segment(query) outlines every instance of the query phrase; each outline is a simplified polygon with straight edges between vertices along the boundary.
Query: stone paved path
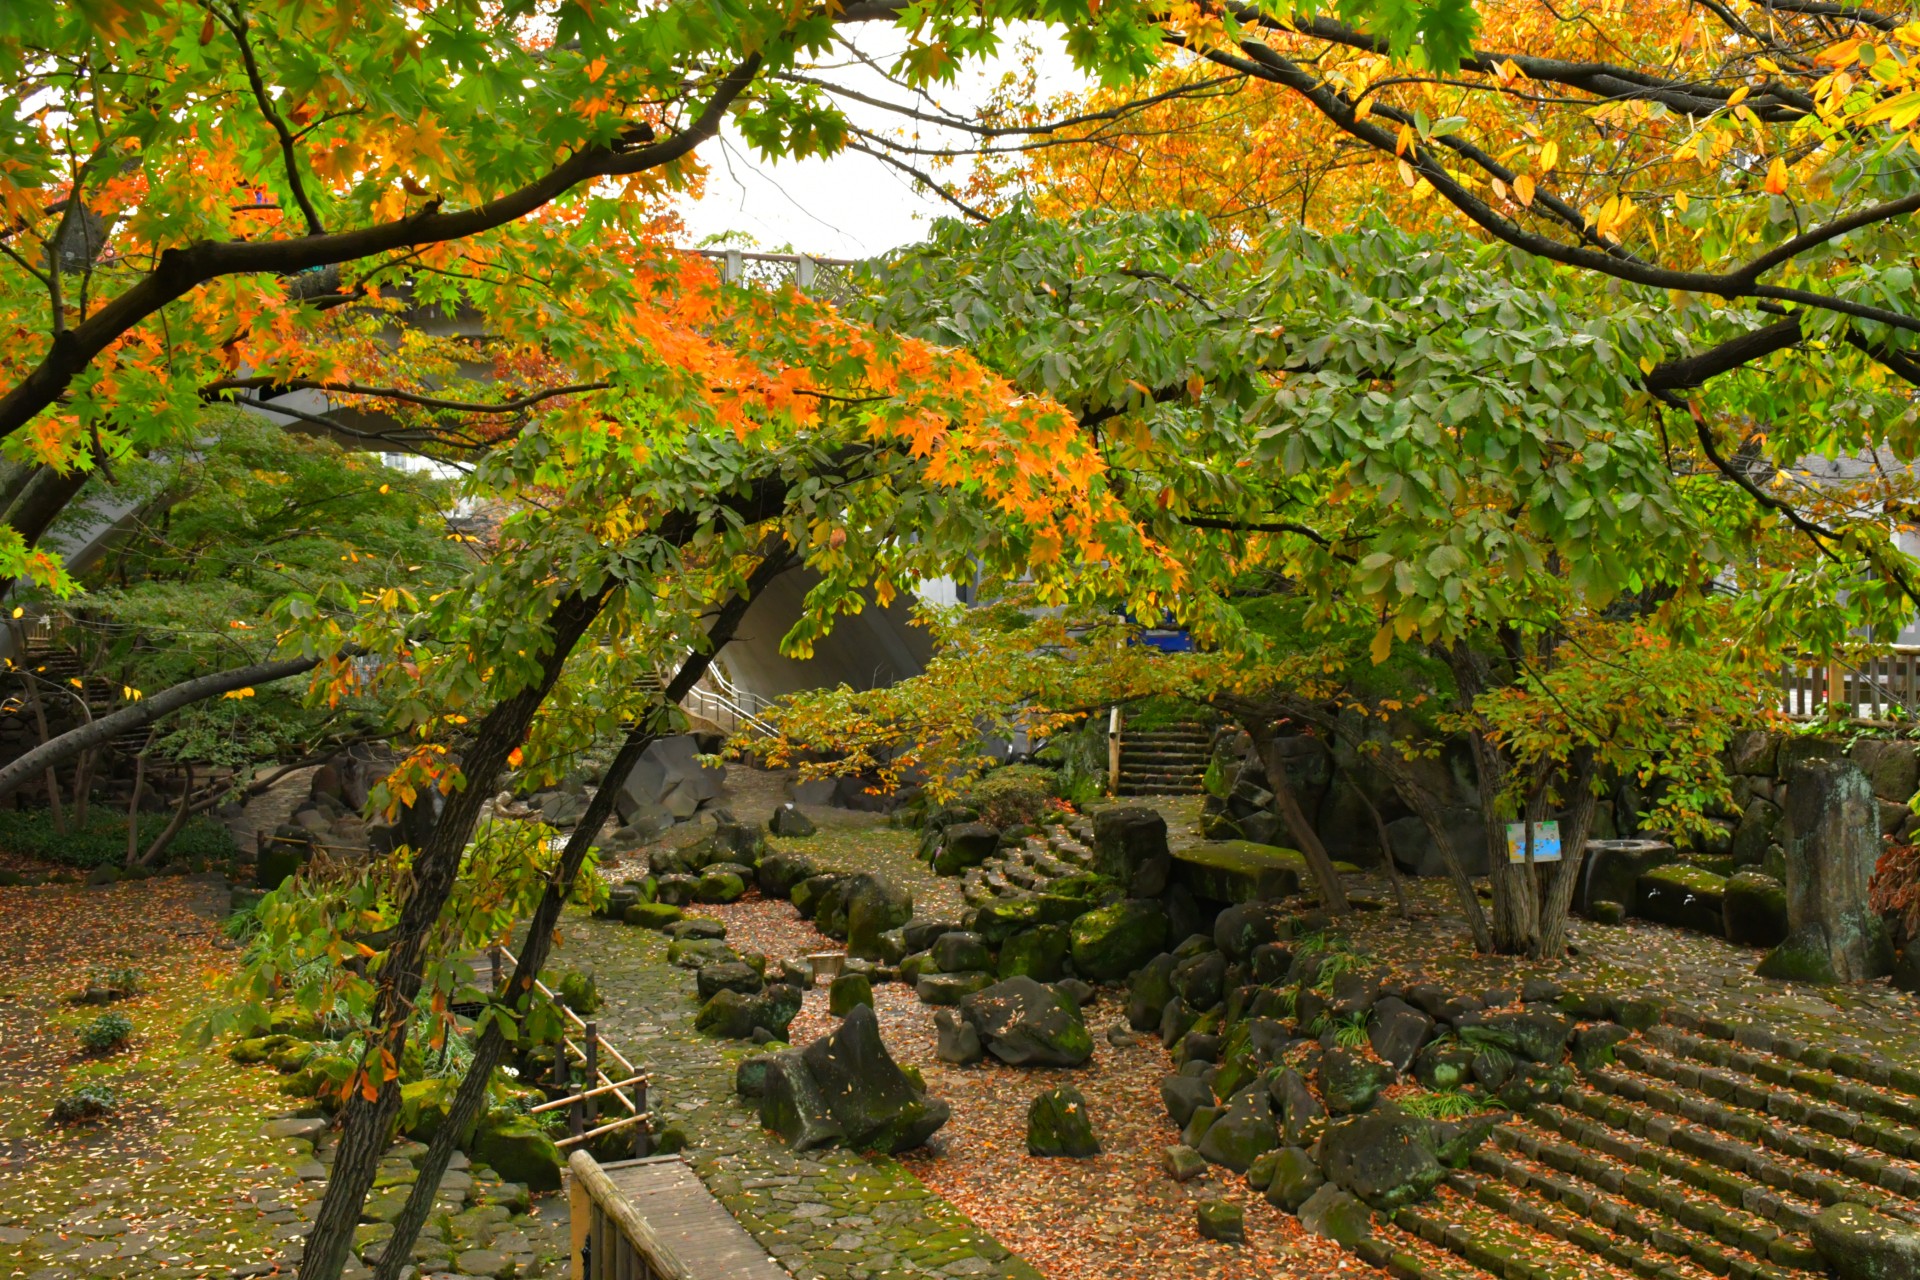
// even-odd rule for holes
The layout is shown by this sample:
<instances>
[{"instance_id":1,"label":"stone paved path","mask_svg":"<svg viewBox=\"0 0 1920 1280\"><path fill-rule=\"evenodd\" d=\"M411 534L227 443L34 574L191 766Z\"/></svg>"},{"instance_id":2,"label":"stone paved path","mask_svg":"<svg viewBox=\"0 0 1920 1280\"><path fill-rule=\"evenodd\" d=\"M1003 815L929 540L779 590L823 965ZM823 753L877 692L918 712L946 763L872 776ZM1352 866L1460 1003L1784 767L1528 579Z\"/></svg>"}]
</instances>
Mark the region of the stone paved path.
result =
<instances>
[{"instance_id":1,"label":"stone paved path","mask_svg":"<svg viewBox=\"0 0 1920 1280\"><path fill-rule=\"evenodd\" d=\"M692 1141L686 1156L711 1190L769 1252L799 1280L887 1280L933 1276L1039 1280L1039 1273L1011 1254L894 1161L835 1149L796 1154L760 1128L756 1114L736 1097L733 1086L735 1065L746 1049L693 1033L694 974L667 965L662 935L608 921L569 920L557 963L594 971L605 1002L597 1017L601 1028L652 1074L651 1101L662 1123L682 1127Z\"/></svg>"}]
</instances>

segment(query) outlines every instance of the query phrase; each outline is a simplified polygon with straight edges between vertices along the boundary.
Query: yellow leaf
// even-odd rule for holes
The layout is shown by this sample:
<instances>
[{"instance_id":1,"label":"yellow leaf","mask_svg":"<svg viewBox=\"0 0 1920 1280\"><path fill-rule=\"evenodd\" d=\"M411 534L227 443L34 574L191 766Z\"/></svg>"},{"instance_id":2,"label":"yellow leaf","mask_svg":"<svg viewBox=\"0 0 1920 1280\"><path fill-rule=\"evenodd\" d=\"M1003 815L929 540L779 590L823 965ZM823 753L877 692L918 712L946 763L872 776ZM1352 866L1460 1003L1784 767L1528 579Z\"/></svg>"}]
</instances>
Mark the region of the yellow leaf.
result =
<instances>
[{"instance_id":1,"label":"yellow leaf","mask_svg":"<svg viewBox=\"0 0 1920 1280\"><path fill-rule=\"evenodd\" d=\"M1373 663L1377 665L1385 662L1390 654L1393 640L1393 628L1390 623L1380 628L1370 645L1370 655Z\"/></svg>"},{"instance_id":2,"label":"yellow leaf","mask_svg":"<svg viewBox=\"0 0 1920 1280\"><path fill-rule=\"evenodd\" d=\"M12 617L16 619L23 617L24 613L24 608L20 607L16 607L12 612Z\"/></svg>"},{"instance_id":3,"label":"yellow leaf","mask_svg":"<svg viewBox=\"0 0 1920 1280\"><path fill-rule=\"evenodd\" d=\"M1415 144L1415 135L1410 125L1403 124L1399 131L1396 143L1395 154L1403 157Z\"/></svg>"},{"instance_id":4,"label":"yellow leaf","mask_svg":"<svg viewBox=\"0 0 1920 1280\"><path fill-rule=\"evenodd\" d=\"M1513 192L1523 206L1530 206L1535 193L1535 183L1533 177L1528 174L1521 174L1516 177L1513 184Z\"/></svg>"},{"instance_id":5,"label":"yellow leaf","mask_svg":"<svg viewBox=\"0 0 1920 1280\"><path fill-rule=\"evenodd\" d=\"M222 696L226 699L237 700L248 698L255 696L255 690L251 687L246 687L241 689L227 692Z\"/></svg>"},{"instance_id":6,"label":"yellow leaf","mask_svg":"<svg viewBox=\"0 0 1920 1280\"><path fill-rule=\"evenodd\" d=\"M1541 152L1539 168L1542 173L1550 171L1557 165L1558 156L1558 146L1556 141L1549 140L1544 146Z\"/></svg>"},{"instance_id":7,"label":"yellow leaf","mask_svg":"<svg viewBox=\"0 0 1920 1280\"><path fill-rule=\"evenodd\" d=\"M1727 104L1729 108L1738 107L1749 94L1749 87L1743 85L1730 96Z\"/></svg>"},{"instance_id":8,"label":"yellow leaf","mask_svg":"<svg viewBox=\"0 0 1920 1280\"><path fill-rule=\"evenodd\" d=\"M1372 95L1367 95L1360 100L1354 111L1354 118L1356 122L1367 119L1371 115L1374 104L1374 99Z\"/></svg>"},{"instance_id":9,"label":"yellow leaf","mask_svg":"<svg viewBox=\"0 0 1920 1280\"><path fill-rule=\"evenodd\" d=\"M1673 197L1675 206L1680 212L1684 213L1688 210L1690 203L1689 196L1683 191L1677 191Z\"/></svg>"},{"instance_id":10,"label":"yellow leaf","mask_svg":"<svg viewBox=\"0 0 1920 1280\"><path fill-rule=\"evenodd\" d=\"M1770 164L1763 189L1770 195L1782 195L1786 192L1789 182L1787 169L1783 158L1776 156Z\"/></svg>"}]
</instances>

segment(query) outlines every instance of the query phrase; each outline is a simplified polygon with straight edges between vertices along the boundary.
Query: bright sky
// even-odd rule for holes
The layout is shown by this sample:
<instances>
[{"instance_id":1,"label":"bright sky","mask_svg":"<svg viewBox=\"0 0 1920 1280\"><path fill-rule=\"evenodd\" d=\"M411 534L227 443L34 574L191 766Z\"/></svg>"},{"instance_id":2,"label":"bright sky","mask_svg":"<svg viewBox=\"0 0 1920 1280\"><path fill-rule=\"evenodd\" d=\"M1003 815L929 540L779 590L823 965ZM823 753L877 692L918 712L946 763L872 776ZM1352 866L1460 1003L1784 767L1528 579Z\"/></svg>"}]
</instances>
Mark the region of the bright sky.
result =
<instances>
[{"instance_id":1,"label":"bright sky","mask_svg":"<svg viewBox=\"0 0 1920 1280\"><path fill-rule=\"evenodd\" d=\"M738 247L791 250L830 257L868 257L922 238L930 221L955 211L937 196L915 189L912 179L865 155L848 152L830 159L769 163L753 154L732 128L702 149L712 173L704 199L685 208L690 243L720 232L745 232L755 243ZM956 83L933 94L935 102L952 112L965 113L984 100L1003 75L1033 60L1038 65L1042 99L1084 87L1087 81L1075 70L1054 33L1032 26L1018 34L1038 50L1009 41L993 60L964 69ZM833 81L872 97L905 104L910 96L877 72L851 63L830 73ZM892 29L869 29L856 36L858 47L883 66L890 65L906 41ZM896 131L905 121L879 109L848 102L847 112L857 124L879 131ZM969 168L964 161L940 173L949 180L963 179Z\"/></svg>"}]
</instances>

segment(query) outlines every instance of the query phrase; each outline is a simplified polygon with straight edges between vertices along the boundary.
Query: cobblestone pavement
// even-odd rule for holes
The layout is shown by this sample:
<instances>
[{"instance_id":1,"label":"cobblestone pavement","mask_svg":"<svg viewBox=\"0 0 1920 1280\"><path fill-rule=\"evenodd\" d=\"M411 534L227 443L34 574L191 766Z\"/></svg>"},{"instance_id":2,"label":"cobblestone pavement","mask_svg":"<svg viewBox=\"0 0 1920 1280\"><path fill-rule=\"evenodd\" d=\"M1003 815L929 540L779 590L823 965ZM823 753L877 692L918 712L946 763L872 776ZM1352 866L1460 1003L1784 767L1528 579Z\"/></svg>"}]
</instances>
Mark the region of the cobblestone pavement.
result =
<instances>
[{"instance_id":1,"label":"cobblestone pavement","mask_svg":"<svg viewBox=\"0 0 1920 1280\"><path fill-rule=\"evenodd\" d=\"M664 939L655 933L606 921L569 920L556 963L594 971L605 1003L597 1015L600 1028L651 1074L651 1102L663 1125L680 1126L691 1140L686 1156L711 1190L773 1257L799 1280L881 1280L933 1276L1039 1280L1039 1274L930 1191L896 1161L835 1149L796 1154L760 1128L756 1114L734 1094L734 1066L747 1050L694 1033L694 974L666 965Z\"/></svg>"}]
</instances>

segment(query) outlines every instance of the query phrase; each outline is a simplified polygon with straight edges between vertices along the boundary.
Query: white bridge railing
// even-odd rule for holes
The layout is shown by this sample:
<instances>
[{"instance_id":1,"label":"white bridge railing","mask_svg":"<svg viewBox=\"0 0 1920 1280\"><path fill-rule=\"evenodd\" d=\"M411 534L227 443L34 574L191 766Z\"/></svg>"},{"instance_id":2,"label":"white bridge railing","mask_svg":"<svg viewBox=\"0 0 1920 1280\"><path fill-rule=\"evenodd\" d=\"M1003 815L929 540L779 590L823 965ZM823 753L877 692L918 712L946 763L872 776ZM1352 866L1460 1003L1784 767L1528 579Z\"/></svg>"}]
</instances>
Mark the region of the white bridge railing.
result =
<instances>
[{"instance_id":1,"label":"white bridge railing","mask_svg":"<svg viewBox=\"0 0 1920 1280\"><path fill-rule=\"evenodd\" d=\"M759 715L771 705L769 700L735 685L718 664L714 664L680 703L684 710L711 723L724 732L734 733L746 728L758 734L771 736L775 730Z\"/></svg>"}]
</instances>

